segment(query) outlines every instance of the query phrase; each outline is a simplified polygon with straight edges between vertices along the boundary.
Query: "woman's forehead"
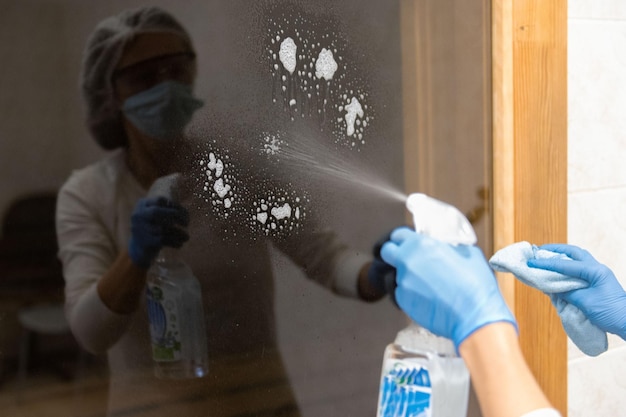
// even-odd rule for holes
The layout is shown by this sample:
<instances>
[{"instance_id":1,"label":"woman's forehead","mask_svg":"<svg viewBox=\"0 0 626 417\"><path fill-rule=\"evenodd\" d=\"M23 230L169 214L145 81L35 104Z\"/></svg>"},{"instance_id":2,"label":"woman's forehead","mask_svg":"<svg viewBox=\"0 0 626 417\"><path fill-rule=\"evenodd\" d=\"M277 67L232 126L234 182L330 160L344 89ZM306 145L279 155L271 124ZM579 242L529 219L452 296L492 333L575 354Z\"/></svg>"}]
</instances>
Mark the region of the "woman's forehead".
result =
<instances>
[{"instance_id":1,"label":"woman's forehead","mask_svg":"<svg viewBox=\"0 0 626 417\"><path fill-rule=\"evenodd\" d=\"M183 38L175 33L161 32L156 32L152 33L141 33L134 37L125 47L116 67L116 69L124 68L139 62L159 56L180 52L188 51L189 47L187 41Z\"/></svg>"}]
</instances>

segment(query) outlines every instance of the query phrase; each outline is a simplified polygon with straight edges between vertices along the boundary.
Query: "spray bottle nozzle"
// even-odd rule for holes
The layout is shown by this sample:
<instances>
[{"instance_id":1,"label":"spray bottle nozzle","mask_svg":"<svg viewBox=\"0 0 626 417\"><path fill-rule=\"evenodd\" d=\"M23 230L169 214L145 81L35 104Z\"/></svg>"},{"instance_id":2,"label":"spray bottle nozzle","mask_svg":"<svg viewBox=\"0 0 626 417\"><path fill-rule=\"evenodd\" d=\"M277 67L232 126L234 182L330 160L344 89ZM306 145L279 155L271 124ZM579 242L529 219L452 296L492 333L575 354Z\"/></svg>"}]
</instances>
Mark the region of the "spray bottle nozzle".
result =
<instances>
[{"instance_id":1,"label":"spray bottle nozzle","mask_svg":"<svg viewBox=\"0 0 626 417\"><path fill-rule=\"evenodd\" d=\"M436 239L447 242L454 245L461 244L472 245L476 243L477 239L473 228L467 219L456 207L433 198L421 193L414 193L409 195L406 201L407 210L412 213L414 225L416 232L425 234Z\"/></svg>"},{"instance_id":2,"label":"spray bottle nozzle","mask_svg":"<svg viewBox=\"0 0 626 417\"><path fill-rule=\"evenodd\" d=\"M182 179L182 175L179 173L173 173L156 179L150 188L148 192L148 197L164 197L173 202L179 202L180 200L179 195L180 183Z\"/></svg>"}]
</instances>

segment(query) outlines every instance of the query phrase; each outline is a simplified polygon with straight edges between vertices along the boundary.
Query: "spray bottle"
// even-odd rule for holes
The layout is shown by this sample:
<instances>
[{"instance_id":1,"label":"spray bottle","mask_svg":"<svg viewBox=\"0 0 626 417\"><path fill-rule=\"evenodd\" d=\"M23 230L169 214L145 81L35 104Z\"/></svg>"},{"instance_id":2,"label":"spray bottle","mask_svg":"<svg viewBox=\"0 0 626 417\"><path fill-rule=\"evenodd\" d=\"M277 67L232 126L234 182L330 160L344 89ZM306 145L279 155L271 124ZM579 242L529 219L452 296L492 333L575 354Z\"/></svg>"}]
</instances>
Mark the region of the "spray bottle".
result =
<instances>
[{"instance_id":1,"label":"spray bottle","mask_svg":"<svg viewBox=\"0 0 626 417\"><path fill-rule=\"evenodd\" d=\"M177 249L165 247L159 252L155 261L148 271L146 292L148 313L155 375L160 378L193 378L206 376L208 372L208 353L205 322L200 283L189 267L180 257ZM178 201L177 191L180 174L172 174L156 180L147 196L163 196L173 201Z\"/></svg>"},{"instance_id":2,"label":"spray bottle","mask_svg":"<svg viewBox=\"0 0 626 417\"><path fill-rule=\"evenodd\" d=\"M465 417L467 413L470 380L468 371L462 359L458 356L451 340L433 334L412 322L398 333L395 341L386 347L383 362L378 404L377 417ZM422 194L411 194L406 201L407 208L412 214L416 231L453 244L476 244L476 235L468 220L455 207Z\"/></svg>"}]
</instances>

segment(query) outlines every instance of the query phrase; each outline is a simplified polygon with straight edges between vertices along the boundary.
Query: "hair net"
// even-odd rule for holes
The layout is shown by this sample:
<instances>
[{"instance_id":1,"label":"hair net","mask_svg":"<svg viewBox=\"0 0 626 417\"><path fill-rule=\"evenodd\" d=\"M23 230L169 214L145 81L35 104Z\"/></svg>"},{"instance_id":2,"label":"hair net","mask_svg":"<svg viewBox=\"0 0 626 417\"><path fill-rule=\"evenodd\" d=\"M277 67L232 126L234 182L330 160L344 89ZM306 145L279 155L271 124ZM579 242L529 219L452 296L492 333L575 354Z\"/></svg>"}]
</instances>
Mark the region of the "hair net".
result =
<instances>
[{"instance_id":1,"label":"hair net","mask_svg":"<svg viewBox=\"0 0 626 417\"><path fill-rule=\"evenodd\" d=\"M146 7L135 9L127 10L117 15L105 19L100 22L88 39L84 54L80 79L80 83L87 110L87 126L94 137L101 147L108 150L127 145L127 138L124 130L121 113L115 102L115 96L112 81L112 75L126 44L138 34L148 32L171 32L179 35L193 48L189 35L179 22L170 14L161 9L154 7Z\"/></svg>"}]
</instances>

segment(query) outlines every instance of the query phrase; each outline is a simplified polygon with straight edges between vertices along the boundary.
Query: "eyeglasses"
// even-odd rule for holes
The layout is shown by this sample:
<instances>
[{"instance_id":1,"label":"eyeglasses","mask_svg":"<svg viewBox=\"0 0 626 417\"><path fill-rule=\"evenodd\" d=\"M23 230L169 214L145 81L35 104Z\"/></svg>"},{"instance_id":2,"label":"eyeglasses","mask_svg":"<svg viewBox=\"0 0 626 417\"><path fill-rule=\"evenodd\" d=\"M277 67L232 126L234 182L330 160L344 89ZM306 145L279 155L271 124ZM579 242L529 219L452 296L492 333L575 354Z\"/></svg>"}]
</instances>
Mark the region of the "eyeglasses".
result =
<instances>
[{"instance_id":1,"label":"eyeglasses","mask_svg":"<svg viewBox=\"0 0 626 417\"><path fill-rule=\"evenodd\" d=\"M181 52L171 54L163 55L148 59L114 71L112 78L113 83L117 90L125 95L131 95L148 89L156 85L165 80L173 80L188 83L192 83L195 72L195 54L192 52Z\"/></svg>"}]
</instances>

